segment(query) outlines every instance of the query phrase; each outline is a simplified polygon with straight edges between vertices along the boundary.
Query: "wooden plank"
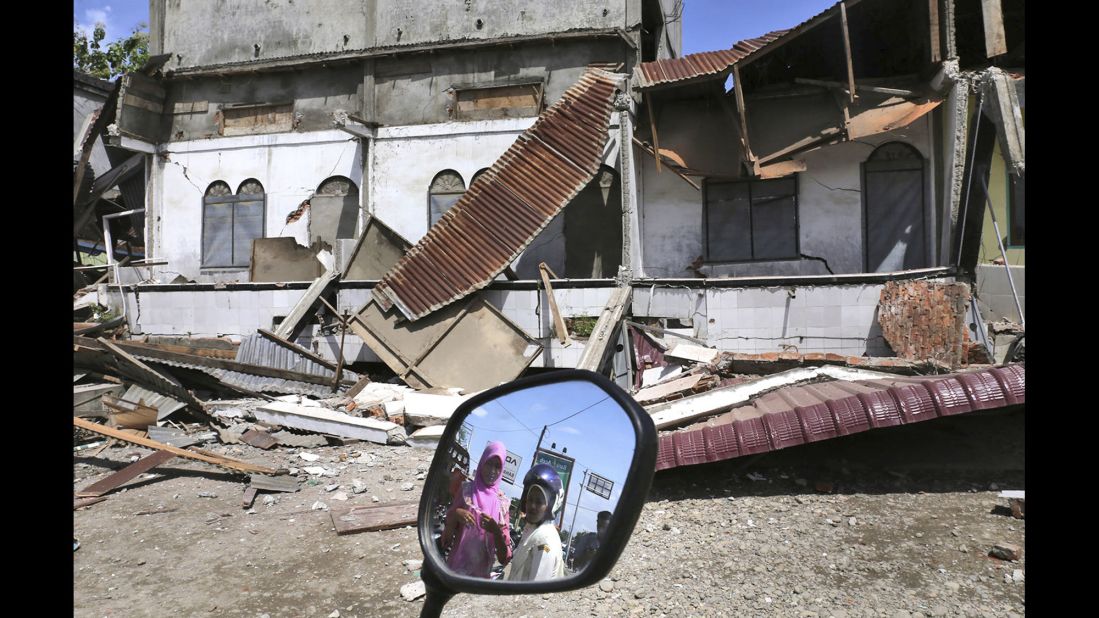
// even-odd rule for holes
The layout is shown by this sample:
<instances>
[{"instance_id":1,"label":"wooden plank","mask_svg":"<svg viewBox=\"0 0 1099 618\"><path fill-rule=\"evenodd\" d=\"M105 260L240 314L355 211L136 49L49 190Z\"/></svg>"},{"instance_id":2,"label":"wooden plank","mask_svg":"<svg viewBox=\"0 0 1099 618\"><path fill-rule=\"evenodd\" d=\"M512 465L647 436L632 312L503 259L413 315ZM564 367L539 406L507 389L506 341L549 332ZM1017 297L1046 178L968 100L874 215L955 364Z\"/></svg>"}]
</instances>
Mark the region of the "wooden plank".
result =
<instances>
[{"instance_id":1,"label":"wooden plank","mask_svg":"<svg viewBox=\"0 0 1099 618\"><path fill-rule=\"evenodd\" d=\"M695 362L710 363L714 361L720 354L719 350L711 348L684 343L677 343L665 352L665 356L673 358L683 359Z\"/></svg>"},{"instance_id":2,"label":"wooden plank","mask_svg":"<svg viewBox=\"0 0 1099 618\"><path fill-rule=\"evenodd\" d=\"M344 394L347 396L353 398L359 394L371 381L369 375L365 374Z\"/></svg>"},{"instance_id":3,"label":"wooden plank","mask_svg":"<svg viewBox=\"0 0 1099 618\"><path fill-rule=\"evenodd\" d=\"M163 108L162 104L143 98L132 93L127 93L123 99L123 105L128 106L135 107L159 114L163 112Z\"/></svg>"},{"instance_id":4,"label":"wooden plank","mask_svg":"<svg viewBox=\"0 0 1099 618\"><path fill-rule=\"evenodd\" d=\"M746 158L749 162L754 162L755 157L752 153L748 133L748 129L746 117L746 109L743 92L743 83L740 76L739 63L733 65L734 85L734 92L739 120L742 144Z\"/></svg>"},{"instance_id":5,"label":"wooden plank","mask_svg":"<svg viewBox=\"0 0 1099 618\"><path fill-rule=\"evenodd\" d=\"M339 270L333 269L325 272L314 281L302 296L286 318L281 322L279 326L274 332L277 336L287 339L291 338L299 323L309 312L312 306L328 287L339 275Z\"/></svg>"},{"instance_id":6,"label":"wooden plank","mask_svg":"<svg viewBox=\"0 0 1099 618\"><path fill-rule=\"evenodd\" d=\"M1006 37L1002 12L1002 0L981 0L981 8L984 30L986 56L990 58L1007 53Z\"/></svg>"},{"instance_id":7,"label":"wooden plank","mask_svg":"<svg viewBox=\"0 0 1099 618\"><path fill-rule=\"evenodd\" d=\"M690 390L703 378L702 373L689 376L673 380L663 384L659 384L640 390L632 396L637 402L642 404L677 393Z\"/></svg>"},{"instance_id":8,"label":"wooden plank","mask_svg":"<svg viewBox=\"0 0 1099 618\"><path fill-rule=\"evenodd\" d=\"M276 474L277 470L264 466L260 466L221 456L212 456L182 449L127 433L121 430L115 429L74 417L73 422L75 426L126 442L171 453L175 455L196 460L237 471L249 473Z\"/></svg>"},{"instance_id":9,"label":"wooden plank","mask_svg":"<svg viewBox=\"0 0 1099 618\"><path fill-rule=\"evenodd\" d=\"M930 63L939 63L942 59L940 32L940 25L938 0L928 0L929 21L930 41L929 39Z\"/></svg>"},{"instance_id":10,"label":"wooden plank","mask_svg":"<svg viewBox=\"0 0 1099 618\"><path fill-rule=\"evenodd\" d=\"M539 264L539 270L540 276L545 288L555 330L563 346L568 346L572 343L565 323L557 304L549 278L550 268L543 262ZM657 168L659 172L660 167L658 159Z\"/></svg>"},{"instance_id":11,"label":"wooden plank","mask_svg":"<svg viewBox=\"0 0 1099 618\"><path fill-rule=\"evenodd\" d=\"M158 414L157 408L119 398L109 394L104 394L101 400L108 410L108 416L115 425L122 428L144 429L156 423Z\"/></svg>"},{"instance_id":12,"label":"wooden plank","mask_svg":"<svg viewBox=\"0 0 1099 618\"><path fill-rule=\"evenodd\" d=\"M74 510L77 510L81 508L84 508L93 504L107 500L107 497L93 497L87 498L74 499Z\"/></svg>"},{"instance_id":13,"label":"wooden plank","mask_svg":"<svg viewBox=\"0 0 1099 618\"><path fill-rule=\"evenodd\" d=\"M857 96L855 88L853 69L853 65L848 24L846 8L846 4L840 1L840 10L842 30L848 81L849 102L854 102Z\"/></svg>"},{"instance_id":14,"label":"wooden plank","mask_svg":"<svg viewBox=\"0 0 1099 618\"><path fill-rule=\"evenodd\" d=\"M905 97L916 97L919 93L911 90L856 84L855 87L856 91L861 91ZM832 88L841 89L845 94L849 93L850 84L844 84L832 81L806 78L794 78L795 83Z\"/></svg>"},{"instance_id":15,"label":"wooden plank","mask_svg":"<svg viewBox=\"0 0 1099 618\"><path fill-rule=\"evenodd\" d=\"M279 476L253 475L250 478L250 485L256 489L273 492L299 492L300 486L297 478L289 475Z\"/></svg>"},{"instance_id":16,"label":"wooden plank","mask_svg":"<svg viewBox=\"0 0 1099 618\"><path fill-rule=\"evenodd\" d=\"M257 492L257 488L253 486L249 486L245 488L242 498L242 508L246 509L251 507L255 499Z\"/></svg>"},{"instance_id":17,"label":"wooden plank","mask_svg":"<svg viewBox=\"0 0 1099 618\"><path fill-rule=\"evenodd\" d=\"M256 330L260 335L283 347L303 356L316 363L324 367L332 370L336 370L336 365L309 350L270 331L261 328Z\"/></svg>"},{"instance_id":18,"label":"wooden plank","mask_svg":"<svg viewBox=\"0 0 1099 618\"><path fill-rule=\"evenodd\" d=\"M759 168L759 176L764 179L784 177L794 173L806 171L807 167L806 163L801 160L793 160L767 165L761 165Z\"/></svg>"},{"instance_id":19,"label":"wooden plank","mask_svg":"<svg viewBox=\"0 0 1099 618\"><path fill-rule=\"evenodd\" d=\"M615 289L601 313L576 368L598 371L602 365L613 334L623 317L632 297L632 287L626 286Z\"/></svg>"},{"instance_id":20,"label":"wooden plank","mask_svg":"<svg viewBox=\"0 0 1099 618\"><path fill-rule=\"evenodd\" d=\"M344 509L332 509L330 513L333 525L339 535L363 532L384 530L416 524L418 517L418 501L411 501L385 505L355 506Z\"/></svg>"},{"instance_id":21,"label":"wooden plank","mask_svg":"<svg viewBox=\"0 0 1099 618\"><path fill-rule=\"evenodd\" d=\"M101 480L75 492L75 497L99 497L115 489L143 473L175 457L174 453L159 450L129 465Z\"/></svg>"},{"instance_id":22,"label":"wooden plank","mask_svg":"<svg viewBox=\"0 0 1099 618\"><path fill-rule=\"evenodd\" d=\"M250 429L240 436L241 441L257 448L268 450L277 444L277 440L267 433L252 429Z\"/></svg>"},{"instance_id":23,"label":"wooden plank","mask_svg":"<svg viewBox=\"0 0 1099 618\"><path fill-rule=\"evenodd\" d=\"M646 102L650 125L653 138L657 173L662 172L662 166L659 154L660 149L657 128L655 118L655 108L650 93L645 93L644 97Z\"/></svg>"}]
</instances>

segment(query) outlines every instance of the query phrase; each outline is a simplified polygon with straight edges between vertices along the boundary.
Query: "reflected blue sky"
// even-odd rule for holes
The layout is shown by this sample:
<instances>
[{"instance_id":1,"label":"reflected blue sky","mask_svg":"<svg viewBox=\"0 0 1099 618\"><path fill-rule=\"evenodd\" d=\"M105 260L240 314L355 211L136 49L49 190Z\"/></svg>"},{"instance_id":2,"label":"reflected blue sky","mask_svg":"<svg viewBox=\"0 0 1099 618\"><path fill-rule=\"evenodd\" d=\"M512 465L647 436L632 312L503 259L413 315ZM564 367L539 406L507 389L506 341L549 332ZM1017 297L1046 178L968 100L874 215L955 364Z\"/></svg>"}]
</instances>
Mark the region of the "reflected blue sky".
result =
<instances>
[{"instance_id":1,"label":"reflected blue sky","mask_svg":"<svg viewBox=\"0 0 1099 618\"><path fill-rule=\"evenodd\" d=\"M487 443L496 440L503 442L508 451L521 457L514 484L503 481L501 487L507 496L518 499L521 495L523 475L530 469L540 435L545 427L542 447L576 459L564 507L563 530L572 530L574 514L576 531L594 531L596 514L603 510L615 510L634 450L635 434L626 412L596 385L583 381L571 381L540 386L511 393L475 409L464 421L471 430L468 449L471 459L471 468L475 468ZM614 482L610 499L580 488L584 471L590 471Z\"/></svg>"}]
</instances>

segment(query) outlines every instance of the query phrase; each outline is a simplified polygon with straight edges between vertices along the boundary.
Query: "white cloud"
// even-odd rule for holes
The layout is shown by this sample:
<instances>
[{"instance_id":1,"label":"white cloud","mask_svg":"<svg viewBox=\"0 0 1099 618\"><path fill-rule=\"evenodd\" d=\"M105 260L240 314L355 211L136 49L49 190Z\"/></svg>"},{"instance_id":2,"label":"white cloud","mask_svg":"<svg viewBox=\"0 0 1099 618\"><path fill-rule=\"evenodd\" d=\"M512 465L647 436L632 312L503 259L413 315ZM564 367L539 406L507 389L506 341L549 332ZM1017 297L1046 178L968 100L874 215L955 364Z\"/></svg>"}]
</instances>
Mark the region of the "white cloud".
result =
<instances>
[{"instance_id":1,"label":"white cloud","mask_svg":"<svg viewBox=\"0 0 1099 618\"><path fill-rule=\"evenodd\" d=\"M576 435L580 435L582 433L578 429L571 427L562 427L555 430L565 433Z\"/></svg>"},{"instance_id":2,"label":"white cloud","mask_svg":"<svg viewBox=\"0 0 1099 618\"><path fill-rule=\"evenodd\" d=\"M100 8L85 9L83 13L83 20L76 20L74 15L74 27L82 32L91 39L94 28L97 23L103 23L106 34L102 44L105 44L117 37L110 17L111 9L111 5L106 5Z\"/></svg>"},{"instance_id":3,"label":"white cloud","mask_svg":"<svg viewBox=\"0 0 1099 618\"><path fill-rule=\"evenodd\" d=\"M488 415L487 411L480 407L474 409L471 413L471 415L482 418Z\"/></svg>"}]
</instances>

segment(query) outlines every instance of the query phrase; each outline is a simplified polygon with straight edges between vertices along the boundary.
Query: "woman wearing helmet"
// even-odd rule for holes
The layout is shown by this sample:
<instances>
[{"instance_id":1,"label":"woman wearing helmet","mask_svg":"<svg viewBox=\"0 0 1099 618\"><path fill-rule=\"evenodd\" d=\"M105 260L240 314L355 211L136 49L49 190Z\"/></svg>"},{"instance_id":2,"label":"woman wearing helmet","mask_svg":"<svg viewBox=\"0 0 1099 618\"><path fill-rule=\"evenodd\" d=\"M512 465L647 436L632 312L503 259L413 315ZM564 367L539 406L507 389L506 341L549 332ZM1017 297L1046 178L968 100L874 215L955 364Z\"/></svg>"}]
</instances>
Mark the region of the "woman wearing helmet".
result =
<instances>
[{"instance_id":1,"label":"woman wearing helmet","mask_svg":"<svg viewBox=\"0 0 1099 618\"><path fill-rule=\"evenodd\" d=\"M505 445L499 441L488 442L482 455L473 480L462 482L447 513L445 527L442 539L444 547L449 549L447 564L455 573L488 579L495 561L507 565L512 556L512 544L509 533L510 523L507 497L499 488L502 470L506 455Z\"/></svg>"},{"instance_id":2,"label":"woman wearing helmet","mask_svg":"<svg viewBox=\"0 0 1099 618\"><path fill-rule=\"evenodd\" d=\"M558 501L562 493L562 482L552 467L546 464L539 464L532 467L524 478L522 506L526 522L521 542L514 552L510 572L507 579L513 581L537 581L561 577L565 574L560 534L554 523L554 513L559 507Z\"/></svg>"}]
</instances>

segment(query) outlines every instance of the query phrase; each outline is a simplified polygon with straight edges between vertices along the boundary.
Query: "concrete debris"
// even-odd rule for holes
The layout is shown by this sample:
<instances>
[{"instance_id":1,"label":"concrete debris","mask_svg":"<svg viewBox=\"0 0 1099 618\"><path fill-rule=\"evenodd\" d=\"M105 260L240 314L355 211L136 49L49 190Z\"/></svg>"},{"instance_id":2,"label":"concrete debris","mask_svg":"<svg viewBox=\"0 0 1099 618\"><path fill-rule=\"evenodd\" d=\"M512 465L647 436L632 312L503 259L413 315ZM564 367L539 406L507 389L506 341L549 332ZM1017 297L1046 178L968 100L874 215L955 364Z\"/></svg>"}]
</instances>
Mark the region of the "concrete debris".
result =
<instances>
[{"instance_id":1,"label":"concrete debris","mask_svg":"<svg viewBox=\"0 0 1099 618\"><path fill-rule=\"evenodd\" d=\"M316 501L311 505L311 510L317 510L328 511L329 509L328 505L321 501Z\"/></svg>"},{"instance_id":2,"label":"concrete debris","mask_svg":"<svg viewBox=\"0 0 1099 618\"><path fill-rule=\"evenodd\" d=\"M418 570L422 568L423 561L419 559L414 560L407 560L403 563L406 570L410 572Z\"/></svg>"},{"instance_id":3,"label":"concrete debris","mask_svg":"<svg viewBox=\"0 0 1099 618\"><path fill-rule=\"evenodd\" d=\"M352 479L352 489L353 493L357 494L366 493L367 489L366 483L359 479Z\"/></svg>"},{"instance_id":4,"label":"concrete debris","mask_svg":"<svg viewBox=\"0 0 1099 618\"><path fill-rule=\"evenodd\" d=\"M401 596L407 601L413 601L420 598L426 594L426 587L424 582L422 580L407 584L401 587L400 592Z\"/></svg>"},{"instance_id":5,"label":"concrete debris","mask_svg":"<svg viewBox=\"0 0 1099 618\"><path fill-rule=\"evenodd\" d=\"M473 394L461 396L410 392L404 396L404 415L406 423L416 426L424 427L438 425L445 425L456 408L470 398Z\"/></svg>"},{"instance_id":6,"label":"concrete debris","mask_svg":"<svg viewBox=\"0 0 1099 618\"><path fill-rule=\"evenodd\" d=\"M315 462L319 460L321 456L310 453L299 453L299 457L303 460L309 462Z\"/></svg>"},{"instance_id":7,"label":"concrete debris","mask_svg":"<svg viewBox=\"0 0 1099 618\"><path fill-rule=\"evenodd\" d=\"M328 476L333 477L339 474L335 471L331 470L322 466L311 466L307 467L303 467L301 470L312 476Z\"/></svg>"},{"instance_id":8,"label":"concrete debris","mask_svg":"<svg viewBox=\"0 0 1099 618\"><path fill-rule=\"evenodd\" d=\"M346 492L340 492L334 493L330 499L340 501L345 501L349 499L349 497Z\"/></svg>"},{"instance_id":9,"label":"concrete debris","mask_svg":"<svg viewBox=\"0 0 1099 618\"><path fill-rule=\"evenodd\" d=\"M666 357L683 360L704 363L711 363L715 361L720 354L719 350L691 344L679 342L674 344L665 354Z\"/></svg>"},{"instance_id":10,"label":"concrete debris","mask_svg":"<svg viewBox=\"0 0 1099 618\"><path fill-rule=\"evenodd\" d=\"M409 435L406 441L408 445L420 448L437 448L445 427L440 425L421 428Z\"/></svg>"},{"instance_id":11,"label":"concrete debris","mask_svg":"<svg viewBox=\"0 0 1099 618\"><path fill-rule=\"evenodd\" d=\"M259 420L293 428L346 438L359 439L382 444L404 438L404 429L397 424L372 418L360 418L319 407L304 405L304 400L302 404L294 404L287 402L271 402L256 409L255 413Z\"/></svg>"},{"instance_id":12,"label":"concrete debris","mask_svg":"<svg viewBox=\"0 0 1099 618\"><path fill-rule=\"evenodd\" d=\"M1009 543L998 543L993 546L989 552L989 556L1008 561L1013 561L1021 559L1024 551L1019 546Z\"/></svg>"},{"instance_id":13,"label":"concrete debris","mask_svg":"<svg viewBox=\"0 0 1099 618\"><path fill-rule=\"evenodd\" d=\"M303 448L312 448L326 446L328 441L321 435L310 433L302 434L298 434L285 430L281 430L271 434L278 442L280 446L285 446Z\"/></svg>"}]
</instances>

